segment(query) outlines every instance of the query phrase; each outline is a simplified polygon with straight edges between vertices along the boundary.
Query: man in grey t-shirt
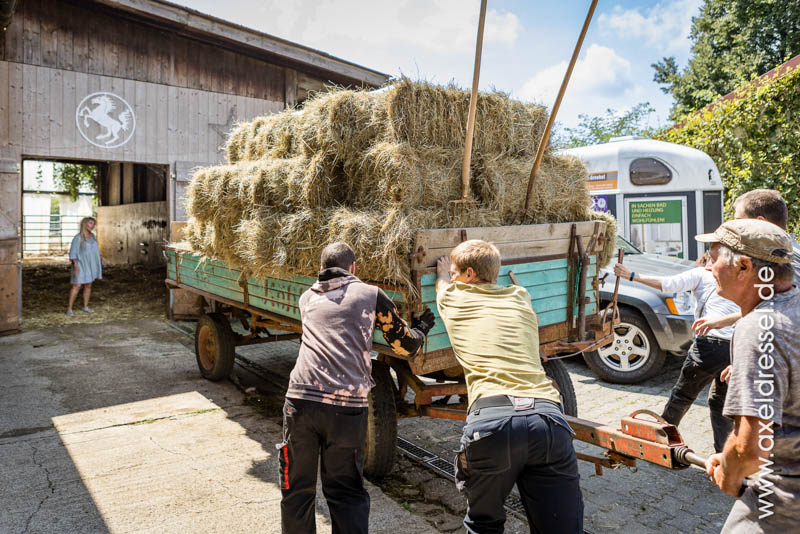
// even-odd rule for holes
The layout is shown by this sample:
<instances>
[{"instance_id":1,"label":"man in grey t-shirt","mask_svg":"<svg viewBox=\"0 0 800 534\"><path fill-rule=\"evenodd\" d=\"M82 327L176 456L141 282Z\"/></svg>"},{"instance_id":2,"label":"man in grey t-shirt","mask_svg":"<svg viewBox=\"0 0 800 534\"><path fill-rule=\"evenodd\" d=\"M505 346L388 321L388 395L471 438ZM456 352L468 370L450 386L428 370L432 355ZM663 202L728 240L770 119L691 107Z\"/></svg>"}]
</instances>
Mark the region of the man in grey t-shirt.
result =
<instances>
[{"instance_id":1,"label":"man in grey t-shirt","mask_svg":"<svg viewBox=\"0 0 800 534\"><path fill-rule=\"evenodd\" d=\"M713 481L726 493L739 496L745 476L756 479L734 505L721 532L728 534L775 533L786 534L796 528L800 510L800 402L800 348L796 343L797 332L800 327L800 290L793 286L792 241L786 232L770 222L752 219L727 221L713 233L696 236L698 241L712 243L711 255L714 260L710 267L718 285L718 294L740 305L742 318L737 324L732 342L732 366L727 396L723 414L734 419L734 430L728 439L722 452L711 456L705 467Z\"/></svg>"}]
</instances>

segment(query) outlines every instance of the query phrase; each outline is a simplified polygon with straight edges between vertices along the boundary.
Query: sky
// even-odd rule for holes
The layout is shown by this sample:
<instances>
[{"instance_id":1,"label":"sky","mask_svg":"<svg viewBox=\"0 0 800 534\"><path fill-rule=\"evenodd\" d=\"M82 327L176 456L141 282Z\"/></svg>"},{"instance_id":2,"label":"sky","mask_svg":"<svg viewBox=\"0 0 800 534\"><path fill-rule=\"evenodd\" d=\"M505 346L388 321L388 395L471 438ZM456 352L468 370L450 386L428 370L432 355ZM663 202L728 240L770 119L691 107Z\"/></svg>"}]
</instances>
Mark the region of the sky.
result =
<instances>
[{"instance_id":1,"label":"sky","mask_svg":"<svg viewBox=\"0 0 800 534\"><path fill-rule=\"evenodd\" d=\"M436 83L454 82L465 88L471 87L480 0L236 0L173 0L180 4L241 25L308 46L394 76L403 75ZM600 0L556 119L564 126L577 126L580 113L595 117L610 108L620 112L647 101L657 110L650 118L650 126L665 126L672 101L653 80L652 64L667 56L675 56L680 67L686 65L691 45L689 38L692 17L698 14L702 0ZM509 93L511 97L552 107L591 1L587 0L488 0L480 78L480 90L495 89Z\"/></svg>"}]
</instances>

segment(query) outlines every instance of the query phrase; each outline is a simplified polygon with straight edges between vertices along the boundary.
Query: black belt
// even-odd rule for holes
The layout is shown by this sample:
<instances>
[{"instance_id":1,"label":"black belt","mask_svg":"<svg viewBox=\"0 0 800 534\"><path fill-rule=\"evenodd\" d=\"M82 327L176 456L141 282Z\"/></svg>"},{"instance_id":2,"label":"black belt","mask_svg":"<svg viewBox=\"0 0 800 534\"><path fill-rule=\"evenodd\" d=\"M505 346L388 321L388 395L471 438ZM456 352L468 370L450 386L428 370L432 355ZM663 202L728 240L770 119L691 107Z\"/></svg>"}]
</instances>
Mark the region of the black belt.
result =
<instances>
[{"instance_id":1,"label":"black belt","mask_svg":"<svg viewBox=\"0 0 800 534\"><path fill-rule=\"evenodd\" d=\"M485 408L505 406L513 406L511 399L505 395L501 395L497 396L483 397L476 399L469 408L469 413ZM561 410L561 404L547 399L535 398L532 408L543 403L551 405Z\"/></svg>"},{"instance_id":2,"label":"black belt","mask_svg":"<svg viewBox=\"0 0 800 534\"><path fill-rule=\"evenodd\" d=\"M697 338L699 340L703 340L714 343L720 343L729 344L731 340L712 336L702 336Z\"/></svg>"}]
</instances>

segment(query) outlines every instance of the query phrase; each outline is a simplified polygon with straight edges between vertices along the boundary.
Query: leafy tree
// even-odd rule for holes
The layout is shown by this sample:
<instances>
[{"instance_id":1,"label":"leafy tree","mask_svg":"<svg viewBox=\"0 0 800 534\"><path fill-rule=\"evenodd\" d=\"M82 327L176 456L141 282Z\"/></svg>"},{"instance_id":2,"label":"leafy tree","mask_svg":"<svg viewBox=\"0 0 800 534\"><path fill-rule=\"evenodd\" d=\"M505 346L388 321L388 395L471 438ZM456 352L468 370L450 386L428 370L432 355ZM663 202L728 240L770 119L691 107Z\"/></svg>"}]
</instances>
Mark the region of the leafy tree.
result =
<instances>
[{"instance_id":1,"label":"leafy tree","mask_svg":"<svg viewBox=\"0 0 800 534\"><path fill-rule=\"evenodd\" d=\"M648 118L655 110L647 101L633 106L630 110L620 113L613 109L607 109L604 115L594 117L584 114L579 114L579 126L572 128L565 128L555 136L554 144L558 148L572 148L608 142L613 137L629 135L639 135L652 138L657 129L647 126L646 122Z\"/></svg>"},{"instance_id":2,"label":"leafy tree","mask_svg":"<svg viewBox=\"0 0 800 534\"><path fill-rule=\"evenodd\" d=\"M800 0L705 0L698 16L693 19L690 37L693 44L688 66L681 71L674 57L666 57L651 66L655 69L654 81L662 85L662 91L673 96L675 102L669 118L676 120L711 103L800 53Z\"/></svg>"},{"instance_id":3,"label":"leafy tree","mask_svg":"<svg viewBox=\"0 0 800 534\"><path fill-rule=\"evenodd\" d=\"M54 180L57 186L68 193L73 201L77 200L81 187L90 187L96 191L97 169L94 165L87 165L67 163L57 163L54 167Z\"/></svg>"},{"instance_id":4,"label":"leafy tree","mask_svg":"<svg viewBox=\"0 0 800 534\"><path fill-rule=\"evenodd\" d=\"M40 163L37 167L35 175L35 179L38 190L39 188L40 190L43 184L43 171L42 166Z\"/></svg>"},{"instance_id":5,"label":"leafy tree","mask_svg":"<svg viewBox=\"0 0 800 534\"><path fill-rule=\"evenodd\" d=\"M797 156L797 148L800 143L800 67L786 72L783 76L749 85L737 93L737 98L720 102L712 108L693 114L677 125L658 134L661 140L698 148L712 157L718 167L726 189L726 216L733 216L732 201L742 193L758 188L776 189L782 193L789 209L789 230L800 234L800 160Z\"/></svg>"}]
</instances>

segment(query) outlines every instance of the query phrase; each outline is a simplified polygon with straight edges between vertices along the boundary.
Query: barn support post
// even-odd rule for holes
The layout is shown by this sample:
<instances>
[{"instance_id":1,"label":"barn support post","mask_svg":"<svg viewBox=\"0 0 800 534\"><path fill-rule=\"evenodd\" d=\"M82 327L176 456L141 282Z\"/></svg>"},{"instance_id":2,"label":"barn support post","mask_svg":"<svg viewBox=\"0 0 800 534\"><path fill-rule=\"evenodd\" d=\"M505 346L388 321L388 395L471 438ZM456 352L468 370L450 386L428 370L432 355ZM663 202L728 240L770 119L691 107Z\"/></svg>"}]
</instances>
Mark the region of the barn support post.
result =
<instances>
[{"instance_id":1,"label":"barn support post","mask_svg":"<svg viewBox=\"0 0 800 534\"><path fill-rule=\"evenodd\" d=\"M3 201L0 205L0 334L18 330L21 322L22 293L21 288L21 182L20 163L19 159L0 159L0 197Z\"/></svg>"}]
</instances>

